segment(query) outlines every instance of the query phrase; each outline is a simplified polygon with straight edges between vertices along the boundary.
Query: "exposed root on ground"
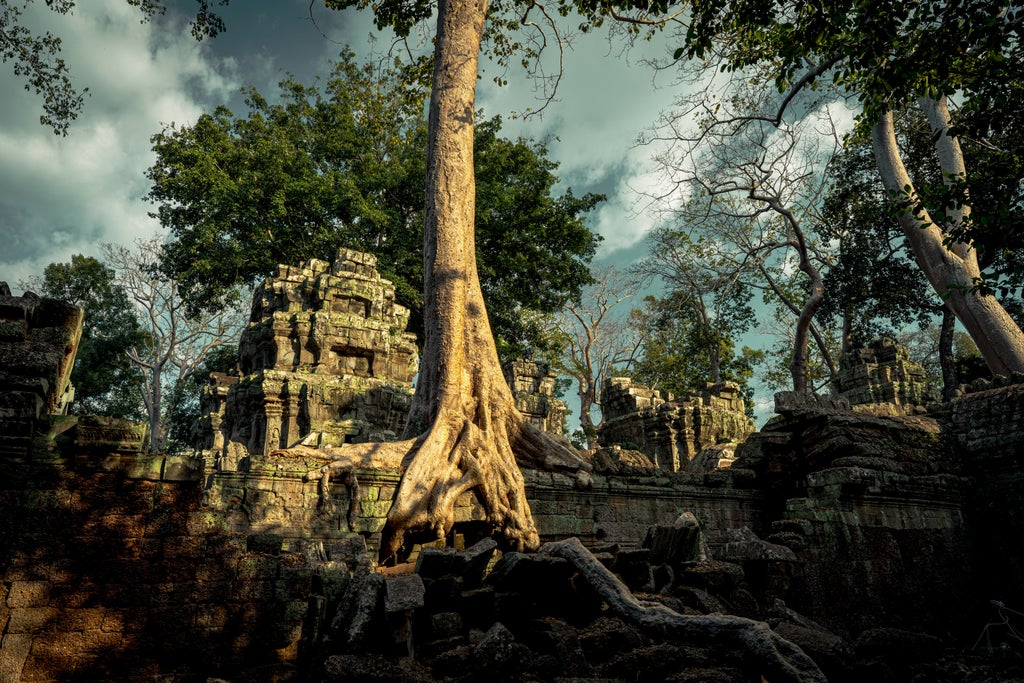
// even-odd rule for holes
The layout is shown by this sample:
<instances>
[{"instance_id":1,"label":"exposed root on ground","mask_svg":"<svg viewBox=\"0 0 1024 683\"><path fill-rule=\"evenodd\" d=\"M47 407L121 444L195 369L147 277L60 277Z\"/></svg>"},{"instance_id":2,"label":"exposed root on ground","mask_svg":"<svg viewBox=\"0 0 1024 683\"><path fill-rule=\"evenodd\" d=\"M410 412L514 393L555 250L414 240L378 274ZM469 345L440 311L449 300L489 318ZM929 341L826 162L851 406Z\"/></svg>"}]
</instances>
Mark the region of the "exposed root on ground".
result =
<instances>
[{"instance_id":1,"label":"exposed root on ground","mask_svg":"<svg viewBox=\"0 0 1024 683\"><path fill-rule=\"evenodd\" d=\"M689 616L680 614L658 603L646 603L638 600L620 580L597 560L576 538L544 544L540 553L570 560L589 584L619 617L645 630L691 642L730 642L746 651L763 669L763 673L769 682L824 683L826 679L818 667L800 648L776 634L767 624L736 616L722 615Z\"/></svg>"}]
</instances>

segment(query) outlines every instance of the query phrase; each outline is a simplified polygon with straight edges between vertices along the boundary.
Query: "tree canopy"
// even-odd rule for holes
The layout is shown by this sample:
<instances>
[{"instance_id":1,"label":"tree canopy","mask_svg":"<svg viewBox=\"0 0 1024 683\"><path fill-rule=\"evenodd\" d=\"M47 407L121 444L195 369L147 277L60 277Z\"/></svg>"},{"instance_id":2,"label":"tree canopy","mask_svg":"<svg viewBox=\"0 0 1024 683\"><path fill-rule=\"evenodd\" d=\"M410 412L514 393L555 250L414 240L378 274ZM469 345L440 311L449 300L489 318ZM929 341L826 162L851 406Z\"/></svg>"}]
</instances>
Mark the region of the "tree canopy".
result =
<instances>
[{"instance_id":1,"label":"tree canopy","mask_svg":"<svg viewBox=\"0 0 1024 683\"><path fill-rule=\"evenodd\" d=\"M272 103L253 88L246 91L247 114L238 117L223 106L189 126L169 127L152 138L157 160L148 173L152 183L149 198L158 205L156 214L172 236L165 249L164 271L181 283L182 293L192 309L216 307L235 284L254 282L272 273L278 263L298 263L312 257L329 259L341 245L377 254L382 274L395 282L399 301L413 310L413 330L421 334L423 297L423 200L427 130L423 110L426 92L393 70L358 65L351 51L345 51L324 83L307 86L289 78L280 83L279 103ZM501 119L493 118L478 125L475 132L477 262L493 328L502 348L512 354L543 343L543 334L528 325L521 309L551 313L590 281L588 265L599 239L586 228L583 217L603 198L597 195L555 194L557 164L548 158L546 145L500 137Z\"/></svg>"}]
</instances>

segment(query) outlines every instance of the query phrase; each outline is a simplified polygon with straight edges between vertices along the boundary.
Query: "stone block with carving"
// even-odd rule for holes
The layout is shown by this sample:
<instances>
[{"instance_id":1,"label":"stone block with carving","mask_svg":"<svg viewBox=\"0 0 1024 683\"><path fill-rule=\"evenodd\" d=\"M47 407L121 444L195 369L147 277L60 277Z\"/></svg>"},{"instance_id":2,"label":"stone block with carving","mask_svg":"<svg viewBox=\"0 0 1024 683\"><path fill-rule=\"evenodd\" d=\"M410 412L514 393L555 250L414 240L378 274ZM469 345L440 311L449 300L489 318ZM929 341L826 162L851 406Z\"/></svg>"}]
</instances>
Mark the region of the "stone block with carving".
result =
<instances>
[{"instance_id":1,"label":"stone block with carving","mask_svg":"<svg viewBox=\"0 0 1024 683\"><path fill-rule=\"evenodd\" d=\"M6 283L0 281L0 454L25 455L30 451L36 421L43 416L62 414L73 396L70 377L81 334L83 315L82 309L63 302L26 292L24 296L14 297Z\"/></svg>"},{"instance_id":2,"label":"stone block with carving","mask_svg":"<svg viewBox=\"0 0 1024 683\"><path fill-rule=\"evenodd\" d=\"M554 396L555 382L558 374L545 363L523 359L507 362L503 367L505 377L513 394L516 407L529 422L549 433L562 434L567 407L565 403Z\"/></svg>"}]
</instances>

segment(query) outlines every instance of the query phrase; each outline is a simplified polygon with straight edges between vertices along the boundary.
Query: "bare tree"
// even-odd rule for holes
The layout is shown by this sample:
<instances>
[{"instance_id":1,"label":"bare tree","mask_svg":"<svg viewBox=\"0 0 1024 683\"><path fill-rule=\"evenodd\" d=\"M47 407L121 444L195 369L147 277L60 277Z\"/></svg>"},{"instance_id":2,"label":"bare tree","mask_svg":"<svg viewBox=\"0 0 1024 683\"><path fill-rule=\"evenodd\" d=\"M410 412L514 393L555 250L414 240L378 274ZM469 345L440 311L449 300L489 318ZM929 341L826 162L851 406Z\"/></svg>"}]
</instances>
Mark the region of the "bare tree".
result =
<instances>
[{"instance_id":1,"label":"bare tree","mask_svg":"<svg viewBox=\"0 0 1024 683\"><path fill-rule=\"evenodd\" d=\"M601 407L601 392L606 380L615 372L626 372L636 359L641 341L640 331L631 319L627 305L637 296L639 285L636 277L610 268L595 274L595 283L585 288L580 302L569 302L559 321L559 326L566 348L561 370L575 381L580 401L580 421L589 449L597 447L597 429L603 421L603 417L595 424L592 409Z\"/></svg>"},{"instance_id":2,"label":"bare tree","mask_svg":"<svg viewBox=\"0 0 1024 683\"><path fill-rule=\"evenodd\" d=\"M756 273L759 277L746 279L746 284L769 292L795 319L790 370L794 391L808 392L809 343L812 338L831 374L836 372L828 346L813 320L825 297L822 270L831 262L826 246L814 242L808 228L816 219L827 184L820 170L842 142L828 107L823 107L800 123L790 123L770 113L779 104L772 98L762 98L748 88L727 102L718 101L710 91L700 91L679 101L685 112L696 117L696 125L678 112L661 118L648 142L659 141L666 146L657 157L669 182L669 188L658 200L675 198L681 207L673 219L717 245L716 261L723 277L733 273ZM798 270L804 278L795 288L784 281Z\"/></svg>"},{"instance_id":3,"label":"bare tree","mask_svg":"<svg viewBox=\"0 0 1024 683\"><path fill-rule=\"evenodd\" d=\"M134 247L108 244L102 246L107 264L115 271L118 284L124 289L135 305L147 339L144 345L132 347L128 352L128 359L141 370L143 378L139 389L148 419L150 451L161 452L166 447L169 428L177 401L168 399L168 391L181 386L198 368L209 352L217 347L237 340L243 322L239 309L229 308L191 318L185 315L185 304L179 295L177 283L161 274L158 268L162 242L158 236L145 240L137 240Z\"/></svg>"}]
</instances>

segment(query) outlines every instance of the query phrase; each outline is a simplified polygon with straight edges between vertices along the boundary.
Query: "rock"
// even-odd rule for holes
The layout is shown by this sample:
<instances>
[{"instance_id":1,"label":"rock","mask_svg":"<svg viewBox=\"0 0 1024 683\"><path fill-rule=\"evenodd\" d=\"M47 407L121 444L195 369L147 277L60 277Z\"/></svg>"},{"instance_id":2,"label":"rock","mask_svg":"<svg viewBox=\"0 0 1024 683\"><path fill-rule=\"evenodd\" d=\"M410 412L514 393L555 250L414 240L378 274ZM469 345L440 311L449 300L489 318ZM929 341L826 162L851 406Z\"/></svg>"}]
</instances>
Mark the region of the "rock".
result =
<instances>
[{"instance_id":1,"label":"rock","mask_svg":"<svg viewBox=\"0 0 1024 683\"><path fill-rule=\"evenodd\" d=\"M760 539L748 527L743 527L737 530L733 529L726 531L726 542L718 555L718 559L729 562L748 562L752 561L773 562L797 562L798 558L792 550L785 546L769 543Z\"/></svg>"},{"instance_id":2,"label":"rock","mask_svg":"<svg viewBox=\"0 0 1024 683\"><path fill-rule=\"evenodd\" d=\"M854 646L858 659L878 659L905 664L928 661L939 657L943 649L942 640L928 634L893 628L869 628L858 636Z\"/></svg>"},{"instance_id":3,"label":"rock","mask_svg":"<svg viewBox=\"0 0 1024 683\"><path fill-rule=\"evenodd\" d=\"M425 590L422 578L416 573L390 578L386 582L385 612L389 614L413 610L423 606Z\"/></svg>"},{"instance_id":4,"label":"rock","mask_svg":"<svg viewBox=\"0 0 1024 683\"><path fill-rule=\"evenodd\" d=\"M434 680L429 671L411 659L397 661L377 655L356 656L352 655L333 655L325 661L323 682L378 683L428 683Z\"/></svg>"},{"instance_id":5,"label":"rock","mask_svg":"<svg viewBox=\"0 0 1024 683\"><path fill-rule=\"evenodd\" d=\"M483 639L473 647L473 657L486 668L497 668L510 662L521 654L522 649L512 632L500 622L496 622L486 633Z\"/></svg>"}]
</instances>

